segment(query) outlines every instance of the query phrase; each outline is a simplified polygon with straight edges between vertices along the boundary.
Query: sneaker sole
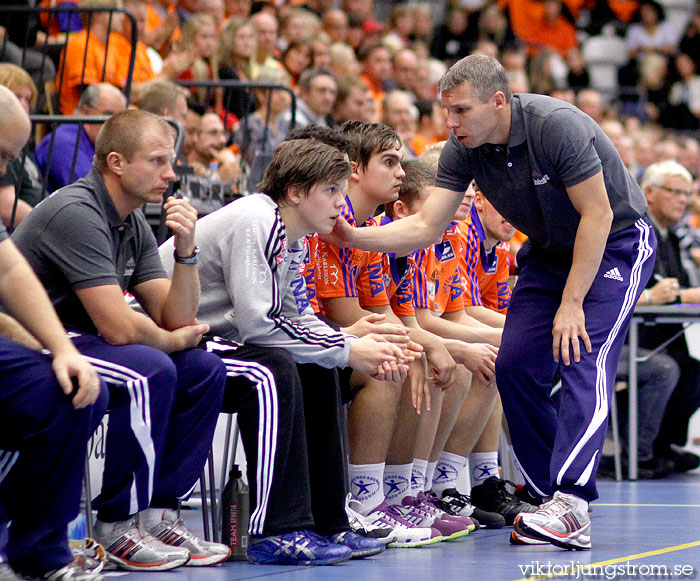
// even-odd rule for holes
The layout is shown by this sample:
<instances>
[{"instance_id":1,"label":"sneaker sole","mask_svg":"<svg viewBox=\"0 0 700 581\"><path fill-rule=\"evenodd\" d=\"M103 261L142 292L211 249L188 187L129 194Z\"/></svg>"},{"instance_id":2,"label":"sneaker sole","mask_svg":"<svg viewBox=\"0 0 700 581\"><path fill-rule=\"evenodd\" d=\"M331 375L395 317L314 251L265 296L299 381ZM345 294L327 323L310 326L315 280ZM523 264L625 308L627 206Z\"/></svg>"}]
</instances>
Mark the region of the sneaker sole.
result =
<instances>
[{"instance_id":1,"label":"sneaker sole","mask_svg":"<svg viewBox=\"0 0 700 581\"><path fill-rule=\"evenodd\" d=\"M522 533L519 534L514 531L510 533L509 543L513 545L524 546L542 546L551 544L547 542L540 539L537 539L524 536Z\"/></svg>"},{"instance_id":2,"label":"sneaker sole","mask_svg":"<svg viewBox=\"0 0 700 581\"><path fill-rule=\"evenodd\" d=\"M349 554L339 558L336 557L325 559L306 560L294 559L290 557L286 557L278 559L267 559L257 560L250 555L246 556L249 562L260 565L287 565L310 566L317 566L330 565L340 563L350 559L353 554Z\"/></svg>"},{"instance_id":3,"label":"sneaker sole","mask_svg":"<svg viewBox=\"0 0 700 581\"><path fill-rule=\"evenodd\" d=\"M554 532L546 529L535 524L529 524L525 522L517 516L514 525L515 530L520 534L526 536L533 537L567 550L591 550L590 535L587 542L582 543L578 540L582 533L582 529L577 536L560 537Z\"/></svg>"},{"instance_id":4,"label":"sneaker sole","mask_svg":"<svg viewBox=\"0 0 700 581\"><path fill-rule=\"evenodd\" d=\"M411 542L412 541L404 542L394 541L387 546L390 548L418 548L434 544L444 540L443 536L439 536L430 539Z\"/></svg>"},{"instance_id":5,"label":"sneaker sole","mask_svg":"<svg viewBox=\"0 0 700 581\"><path fill-rule=\"evenodd\" d=\"M231 555L231 550L225 555L214 555L192 556L186 566L190 567L209 566L219 564L224 562L228 560Z\"/></svg>"},{"instance_id":6,"label":"sneaker sole","mask_svg":"<svg viewBox=\"0 0 700 581\"><path fill-rule=\"evenodd\" d=\"M471 527L473 528L468 528L461 531L458 531L448 536L443 536L443 540L448 541L453 541L462 539L468 535L475 528Z\"/></svg>"},{"instance_id":7,"label":"sneaker sole","mask_svg":"<svg viewBox=\"0 0 700 581\"><path fill-rule=\"evenodd\" d=\"M385 551L387 545L373 549L369 549L360 551L353 551L353 552L350 558L353 559L360 559L377 555Z\"/></svg>"},{"instance_id":8,"label":"sneaker sole","mask_svg":"<svg viewBox=\"0 0 700 581\"><path fill-rule=\"evenodd\" d=\"M120 568L133 571L166 571L185 565L190 561L190 557L154 563L146 563L124 559L115 556L110 553L107 553L107 559L111 562L115 564Z\"/></svg>"}]
</instances>

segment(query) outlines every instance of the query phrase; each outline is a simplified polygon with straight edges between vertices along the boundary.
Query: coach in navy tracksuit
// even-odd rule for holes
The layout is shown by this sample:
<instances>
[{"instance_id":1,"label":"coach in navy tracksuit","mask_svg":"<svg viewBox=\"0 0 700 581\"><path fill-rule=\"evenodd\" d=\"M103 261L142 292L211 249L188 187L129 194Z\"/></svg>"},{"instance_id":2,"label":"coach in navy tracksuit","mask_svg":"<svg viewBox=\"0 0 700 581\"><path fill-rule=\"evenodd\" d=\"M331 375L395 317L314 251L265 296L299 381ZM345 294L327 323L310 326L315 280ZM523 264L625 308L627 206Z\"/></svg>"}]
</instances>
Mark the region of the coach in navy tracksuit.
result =
<instances>
[{"instance_id":1,"label":"coach in navy tracksuit","mask_svg":"<svg viewBox=\"0 0 700 581\"><path fill-rule=\"evenodd\" d=\"M107 392L94 370L69 341L44 290L0 223L0 302L17 320L0 314L0 579L18 579L11 570L34 577L46 575L69 576L75 569L66 534L67 524L77 516L87 442L103 415L107 401ZM29 136L31 125L19 102L9 90L0 86L0 175L4 174L11 157L18 157ZM10 520L9 539L5 530ZM41 352L42 346L51 352Z\"/></svg>"},{"instance_id":2,"label":"coach in navy tracksuit","mask_svg":"<svg viewBox=\"0 0 700 581\"><path fill-rule=\"evenodd\" d=\"M192 492L206 459L223 398L225 368L218 357L195 348L209 327L196 321L199 292L194 235L196 212L183 200L170 199L165 205L166 223L175 233L178 264L170 280L162 267L155 240L139 208L143 203L160 201L174 175L171 165L174 139L169 125L156 115L132 109L115 115L100 129L92 172L39 203L12 236L46 288L65 327L77 333L73 341L111 387L109 423L102 491L98 498L96 536L119 567L135 570L165 570L184 564L212 564L228 557L229 548L202 541L190 534L177 516L178 499ZM134 311L124 301L124 291L132 292L149 316Z\"/></svg>"},{"instance_id":3,"label":"coach in navy tracksuit","mask_svg":"<svg viewBox=\"0 0 700 581\"><path fill-rule=\"evenodd\" d=\"M394 236L393 251L424 241L450 218L471 180L475 179L485 196L507 220L530 237L519 254L520 276L510 302L496 368L496 376L517 457L533 495L555 498L536 513L518 515L512 542L534 544L548 542L568 548L585 549L591 548L587 503L597 498L595 475L607 425L609 402L615 381L615 371L633 308L653 270L655 242L653 231L644 214L646 207L644 196L624 166L610 141L591 118L564 102L542 96L523 94L512 96L504 70L497 60L477 54L458 61L442 78L439 86L452 134L440 158L436 188L414 221L403 220L379 233L341 234L353 246L375 249ZM557 368L562 374L562 398L558 410L549 395Z\"/></svg>"}]
</instances>

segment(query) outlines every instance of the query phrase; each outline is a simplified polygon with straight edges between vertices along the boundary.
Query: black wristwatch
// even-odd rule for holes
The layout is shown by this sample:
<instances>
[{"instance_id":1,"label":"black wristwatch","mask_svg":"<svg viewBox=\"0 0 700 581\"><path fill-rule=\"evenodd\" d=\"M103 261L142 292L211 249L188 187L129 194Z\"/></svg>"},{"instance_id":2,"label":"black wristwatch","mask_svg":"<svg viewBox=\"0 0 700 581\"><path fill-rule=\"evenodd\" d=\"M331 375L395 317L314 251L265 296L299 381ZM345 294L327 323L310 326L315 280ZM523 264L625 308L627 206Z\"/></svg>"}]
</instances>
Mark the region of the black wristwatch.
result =
<instances>
[{"instance_id":1,"label":"black wristwatch","mask_svg":"<svg viewBox=\"0 0 700 581\"><path fill-rule=\"evenodd\" d=\"M176 263L190 265L196 265L198 260L198 255L201 249L197 246L195 246L192 255L188 257L181 257L177 254L177 250L174 250L174 258Z\"/></svg>"}]
</instances>

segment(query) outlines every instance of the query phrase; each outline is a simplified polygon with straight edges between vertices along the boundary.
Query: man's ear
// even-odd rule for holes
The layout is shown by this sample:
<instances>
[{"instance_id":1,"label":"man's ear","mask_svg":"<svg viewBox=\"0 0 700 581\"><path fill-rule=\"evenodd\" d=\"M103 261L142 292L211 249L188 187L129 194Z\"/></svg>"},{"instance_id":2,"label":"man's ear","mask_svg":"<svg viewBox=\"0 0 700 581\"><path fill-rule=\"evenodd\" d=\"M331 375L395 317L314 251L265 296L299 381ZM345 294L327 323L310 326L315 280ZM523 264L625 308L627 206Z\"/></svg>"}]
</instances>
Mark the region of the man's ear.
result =
<instances>
[{"instance_id":1,"label":"man's ear","mask_svg":"<svg viewBox=\"0 0 700 581\"><path fill-rule=\"evenodd\" d=\"M400 200L395 200L393 207L393 212L395 219L402 219L408 217L410 214L410 210L408 206L404 201Z\"/></svg>"},{"instance_id":2,"label":"man's ear","mask_svg":"<svg viewBox=\"0 0 700 581\"><path fill-rule=\"evenodd\" d=\"M287 188L287 193L286 197L288 205L292 206L296 206L300 204L302 200L304 193L301 187L293 186Z\"/></svg>"},{"instance_id":3,"label":"man's ear","mask_svg":"<svg viewBox=\"0 0 700 581\"><path fill-rule=\"evenodd\" d=\"M119 176L121 176L124 170L124 166L127 159L122 155L116 152L110 152L107 156L106 161L107 167L114 173Z\"/></svg>"},{"instance_id":4,"label":"man's ear","mask_svg":"<svg viewBox=\"0 0 700 581\"><path fill-rule=\"evenodd\" d=\"M359 182L360 175L357 162L353 161L348 162L350 163L352 170L349 180L357 182L358 180Z\"/></svg>"},{"instance_id":5,"label":"man's ear","mask_svg":"<svg viewBox=\"0 0 700 581\"><path fill-rule=\"evenodd\" d=\"M476 192L474 199L473 204L477 211L478 212L482 212L483 210L483 194L480 193L482 192Z\"/></svg>"}]
</instances>

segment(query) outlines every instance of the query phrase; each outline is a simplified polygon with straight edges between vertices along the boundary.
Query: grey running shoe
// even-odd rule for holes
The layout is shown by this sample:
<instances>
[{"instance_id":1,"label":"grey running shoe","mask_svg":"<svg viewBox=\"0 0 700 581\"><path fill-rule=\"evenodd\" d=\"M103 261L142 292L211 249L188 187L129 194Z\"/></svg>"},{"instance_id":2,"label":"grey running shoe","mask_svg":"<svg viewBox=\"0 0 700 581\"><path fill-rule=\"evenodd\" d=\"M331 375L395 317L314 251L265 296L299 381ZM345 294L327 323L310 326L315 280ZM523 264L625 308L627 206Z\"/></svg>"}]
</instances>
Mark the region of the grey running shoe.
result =
<instances>
[{"instance_id":1,"label":"grey running shoe","mask_svg":"<svg viewBox=\"0 0 700 581\"><path fill-rule=\"evenodd\" d=\"M137 521L136 516L126 521L111 523L105 523L98 520L95 527L95 538L106 548L108 560L124 569L138 571L163 571L172 569L185 564L190 560L190 552L185 548L172 547L161 542L145 531Z\"/></svg>"},{"instance_id":2,"label":"grey running shoe","mask_svg":"<svg viewBox=\"0 0 700 581\"><path fill-rule=\"evenodd\" d=\"M98 572L83 570L76 562L71 562L63 567L46 573L39 578L43 580L56 581L103 581L103 576Z\"/></svg>"},{"instance_id":3,"label":"grey running shoe","mask_svg":"<svg viewBox=\"0 0 700 581\"><path fill-rule=\"evenodd\" d=\"M150 511L159 510L161 521L147 530L148 533L164 544L174 547L185 548L190 552L190 559L186 566L203 566L214 565L225 561L231 556L231 549L227 545L202 540L188 529L176 511L169 509L146 509Z\"/></svg>"},{"instance_id":4,"label":"grey running shoe","mask_svg":"<svg viewBox=\"0 0 700 581\"><path fill-rule=\"evenodd\" d=\"M535 513L522 513L515 518L514 529L518 534L543 540L562 548L572 550L591 550L590 528L590 519L587 512L578 511L576 500L573 495L556 491L552 500L541 505Z\"/></svg>"}]
</instances>

